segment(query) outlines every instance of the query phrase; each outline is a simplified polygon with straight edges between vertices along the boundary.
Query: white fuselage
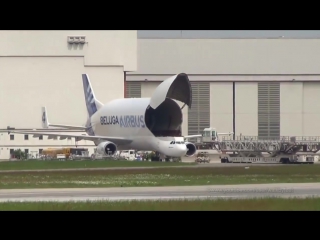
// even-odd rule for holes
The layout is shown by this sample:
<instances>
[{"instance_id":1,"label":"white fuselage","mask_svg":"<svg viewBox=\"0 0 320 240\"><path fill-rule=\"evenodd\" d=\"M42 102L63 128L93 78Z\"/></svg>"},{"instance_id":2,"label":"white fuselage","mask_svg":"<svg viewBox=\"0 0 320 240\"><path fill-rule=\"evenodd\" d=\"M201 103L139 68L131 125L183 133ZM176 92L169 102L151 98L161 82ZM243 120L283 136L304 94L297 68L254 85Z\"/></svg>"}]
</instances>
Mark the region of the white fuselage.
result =
<instances>
[{"instance_id":1,"label":"white fuselage","mask_svg":"<svg viewBox=\"0 0 320 240\"><path fill-rule=\"evenodd\" d=\"M96 112L87 122L87 128L91 123L92 130L87 131L88 135L93 135L117 137L124 137L133 141L129 144L123 145L116 143L119 150L134 149L150 151L156 151L162 154L172 157L180 157L186 155L187 151L187 146L183 144L184 140L183 137L155 137L145 124L145 113L150 103L150 98L126 98L124 99L117 99L109 102ZM178 144L169 144L173 141L178 141ZM95 142L96 145L101 142Z\"/></svg>"}]
</instances>

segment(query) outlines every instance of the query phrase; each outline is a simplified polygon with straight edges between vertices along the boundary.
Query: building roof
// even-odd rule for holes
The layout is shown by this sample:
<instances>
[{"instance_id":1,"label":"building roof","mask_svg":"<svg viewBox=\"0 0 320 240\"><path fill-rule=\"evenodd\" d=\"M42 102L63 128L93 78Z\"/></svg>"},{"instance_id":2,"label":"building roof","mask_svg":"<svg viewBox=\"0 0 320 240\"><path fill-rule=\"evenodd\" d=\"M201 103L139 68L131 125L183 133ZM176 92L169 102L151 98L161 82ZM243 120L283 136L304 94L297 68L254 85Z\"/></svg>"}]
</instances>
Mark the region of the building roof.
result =
<instances>
[{"instance_id":1,"label":"building roof","mask_svg":"<svg viewBox=\"0 0 320 240\"><path fill-rule=\"evenodd\" d=\"M320 38L320 30L138 30L138 38L141 39L153 38L154 39L177 39L181 38L186 39L216 39L231 38L235 39L254 38L266 39L267 38L288 38L301 39Z\"/></svg>"}]
</instances>

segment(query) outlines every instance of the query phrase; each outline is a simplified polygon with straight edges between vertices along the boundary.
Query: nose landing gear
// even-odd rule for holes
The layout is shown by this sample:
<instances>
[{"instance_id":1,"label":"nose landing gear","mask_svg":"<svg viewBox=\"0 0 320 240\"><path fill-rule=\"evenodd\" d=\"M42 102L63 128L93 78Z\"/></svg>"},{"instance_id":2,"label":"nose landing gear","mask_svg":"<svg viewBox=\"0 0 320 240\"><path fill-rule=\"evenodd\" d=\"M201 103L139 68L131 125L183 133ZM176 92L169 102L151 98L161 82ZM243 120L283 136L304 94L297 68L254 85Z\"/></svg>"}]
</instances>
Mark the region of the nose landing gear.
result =
<instances>
[{"instance_id":1,"label":"nose landing gear","mask_svg":"<svg viewBox=\"0 0 320 240\"><path fill-rule=\"evenodd\" d=\"M181 162L181 158L175 157L170 157L165 155L158 152L155 152L155 156L151 158L151 161L169 162Z\"/></svg>"}]
</instances>

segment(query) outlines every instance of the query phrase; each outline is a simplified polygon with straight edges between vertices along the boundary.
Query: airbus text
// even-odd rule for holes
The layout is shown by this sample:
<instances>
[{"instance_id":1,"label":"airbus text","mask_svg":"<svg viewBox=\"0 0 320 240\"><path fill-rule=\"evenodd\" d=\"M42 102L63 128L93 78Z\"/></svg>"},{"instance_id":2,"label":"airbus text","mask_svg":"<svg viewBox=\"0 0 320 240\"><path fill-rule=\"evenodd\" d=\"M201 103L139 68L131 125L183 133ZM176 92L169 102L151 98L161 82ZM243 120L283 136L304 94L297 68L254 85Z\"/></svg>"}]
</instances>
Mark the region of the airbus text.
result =
<instances>
[{"instance_id":1,"label":"airbus text","mask_svg":"<svg viewBox=\"0 0 320 240\"><path fill-rule=\"evenodd\" d=\"M126 115L122 116L101 116L100 119L100 124L103 125L116 125L120 124L120 127L123 128L145 128L144 117L143 115Z\"/></svg>"}]
</instances>

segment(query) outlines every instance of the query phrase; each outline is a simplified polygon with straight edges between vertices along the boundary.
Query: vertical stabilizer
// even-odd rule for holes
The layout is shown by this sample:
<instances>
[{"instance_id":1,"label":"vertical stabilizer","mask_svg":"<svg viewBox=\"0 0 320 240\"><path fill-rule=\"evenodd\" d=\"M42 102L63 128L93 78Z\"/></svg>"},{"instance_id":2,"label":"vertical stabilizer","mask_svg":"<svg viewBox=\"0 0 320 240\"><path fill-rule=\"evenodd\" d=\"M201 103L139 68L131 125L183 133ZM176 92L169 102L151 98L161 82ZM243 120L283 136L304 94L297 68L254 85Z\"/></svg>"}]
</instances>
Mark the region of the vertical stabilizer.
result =
<instances>
[{"instance_id":1,"label":"vertical stabilizer","mask_svg":"<svg viewBox=\"0 0 320 240\"><path fill-rule=\"evenodd\" d=\"M89 78L87 74L82 74L83 86L84 93L87 110L87 111L89 115L89 119L102 105L102 103L97 100L93 91L91 83Z\"/></svg>"},{"instance_id":2,"label":"vertical stabilizer","mask_svg":"<svg viewBox=\"0 0 320 240\"><path fill-rule=\"evenodd\" d=\"M42 107L42 128L48 128L49 126L48 118L47 116L46 107Z\"/></svg>"}]
</instances>

